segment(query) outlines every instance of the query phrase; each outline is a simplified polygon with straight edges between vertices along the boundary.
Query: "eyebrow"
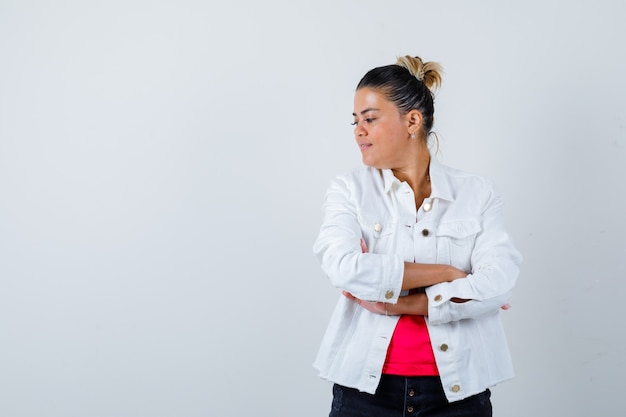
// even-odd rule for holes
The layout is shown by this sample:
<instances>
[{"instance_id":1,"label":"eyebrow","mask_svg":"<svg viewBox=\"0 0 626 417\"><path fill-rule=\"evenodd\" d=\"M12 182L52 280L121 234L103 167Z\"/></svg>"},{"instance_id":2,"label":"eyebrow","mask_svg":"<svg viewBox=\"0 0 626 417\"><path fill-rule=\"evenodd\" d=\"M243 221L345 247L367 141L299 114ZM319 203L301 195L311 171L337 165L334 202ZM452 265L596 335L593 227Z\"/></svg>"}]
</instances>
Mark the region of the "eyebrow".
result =
<instances>
[{"instance_id":1,"label":"eyebrow","mask_svg":"<svg viewBox=\"0 0 626 417\"><path fill-rule=\"evenodd\" d=\"M361 115L363 115L368 112L375 111L380 111L379 109L375 108L367 108L360 112ZM354 113L351 114L356 117L357 115Z\"/></svg>"}]
</instances>

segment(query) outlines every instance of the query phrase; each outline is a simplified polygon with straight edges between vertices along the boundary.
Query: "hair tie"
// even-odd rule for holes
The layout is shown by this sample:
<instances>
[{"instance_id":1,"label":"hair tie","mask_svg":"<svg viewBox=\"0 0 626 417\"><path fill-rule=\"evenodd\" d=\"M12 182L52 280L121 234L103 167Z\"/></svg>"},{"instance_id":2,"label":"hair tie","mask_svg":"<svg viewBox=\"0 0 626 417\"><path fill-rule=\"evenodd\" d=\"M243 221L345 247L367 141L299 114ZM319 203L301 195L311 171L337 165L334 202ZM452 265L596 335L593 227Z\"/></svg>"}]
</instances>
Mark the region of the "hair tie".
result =
<instances>
[{"instance_id":1,"label":"hair tie","mask_svg":"<svg viewBox=\"0 0 626 417\"><path fill-rule=\"evenodd\" d=\"M419 69L416 73L415 76L419 81L423 81L425 76L425 66L423 65L421 65Z\"/></svg>"}]
</instances>

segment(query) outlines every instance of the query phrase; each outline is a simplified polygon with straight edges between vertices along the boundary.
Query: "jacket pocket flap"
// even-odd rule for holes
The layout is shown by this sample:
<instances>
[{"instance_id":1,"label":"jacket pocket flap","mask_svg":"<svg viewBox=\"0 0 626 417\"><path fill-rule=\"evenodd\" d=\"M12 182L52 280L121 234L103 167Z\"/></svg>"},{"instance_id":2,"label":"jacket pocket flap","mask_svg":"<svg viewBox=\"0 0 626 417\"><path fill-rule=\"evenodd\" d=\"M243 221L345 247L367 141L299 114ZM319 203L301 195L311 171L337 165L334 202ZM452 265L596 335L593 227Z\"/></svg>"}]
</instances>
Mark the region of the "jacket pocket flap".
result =
<instances>
[{"instance_id":1,"label":"jacket pocket flap","mask_svg":"<svg viewBox=\"0 0 626 417\"><path fill-rule=\"evenodd\" d=\"M446 236L455 238L459 239L466 238L473 235L477 234L481 229L480 225L477 221L472 219L468 219L469 220L449 221L440 223L437 230L437 236Z\"/></svg>"},{"instance_id":2,"label":"jacket pocket flap","mask_svg":"<svg viewBox=\"0 0 626 417\"><path fill-rule=\"evenodd\" d=\"M379 238L393 234L395 228L395 224L392 220L387 218L364 215L362 219L361 225L364 230L369 231L374 238Z\"/></svg>"}]
</instances>

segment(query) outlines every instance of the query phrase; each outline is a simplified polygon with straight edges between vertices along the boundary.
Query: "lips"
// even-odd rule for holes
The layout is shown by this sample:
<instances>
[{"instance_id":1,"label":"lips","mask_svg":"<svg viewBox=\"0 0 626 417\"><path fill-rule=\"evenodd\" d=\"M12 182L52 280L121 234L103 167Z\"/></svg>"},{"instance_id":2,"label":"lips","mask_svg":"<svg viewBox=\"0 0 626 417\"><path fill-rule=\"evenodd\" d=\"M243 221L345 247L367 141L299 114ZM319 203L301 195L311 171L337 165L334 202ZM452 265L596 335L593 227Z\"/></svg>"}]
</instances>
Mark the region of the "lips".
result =
<instances>
[{"instance_id":1,"label":"lips","mask_svg":"<svg viewBox=\"0 0 626 417\"><path fill-rule=\"evenodd\" d=\"M360 142L359 147L361 150L365 150L372 146L372 144L370 143L361 143Z\"/></svg>"}]
</instances>

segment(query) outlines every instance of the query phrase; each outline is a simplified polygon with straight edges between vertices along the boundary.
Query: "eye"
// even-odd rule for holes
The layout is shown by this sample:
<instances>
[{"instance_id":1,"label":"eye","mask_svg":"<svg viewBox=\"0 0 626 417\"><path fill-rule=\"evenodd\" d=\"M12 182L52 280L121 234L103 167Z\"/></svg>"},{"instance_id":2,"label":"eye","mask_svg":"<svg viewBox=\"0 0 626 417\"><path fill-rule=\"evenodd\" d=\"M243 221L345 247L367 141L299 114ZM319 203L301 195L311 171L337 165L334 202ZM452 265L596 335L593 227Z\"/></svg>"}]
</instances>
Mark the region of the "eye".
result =
<instances>
[{"instance_id":1,"label":"eye","mask_svg":"<svg viewBox=\"0 0 626 417\"><path fill-rule=\"evenodd\" d=\"M369 124L373 123L376 119L377 118L369 117L371 118L367 118L363 119L364 122ZM358 125L358 121L356 120L352 122L351 125L355 126Z\"/></svg>"}]
</instances>

